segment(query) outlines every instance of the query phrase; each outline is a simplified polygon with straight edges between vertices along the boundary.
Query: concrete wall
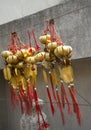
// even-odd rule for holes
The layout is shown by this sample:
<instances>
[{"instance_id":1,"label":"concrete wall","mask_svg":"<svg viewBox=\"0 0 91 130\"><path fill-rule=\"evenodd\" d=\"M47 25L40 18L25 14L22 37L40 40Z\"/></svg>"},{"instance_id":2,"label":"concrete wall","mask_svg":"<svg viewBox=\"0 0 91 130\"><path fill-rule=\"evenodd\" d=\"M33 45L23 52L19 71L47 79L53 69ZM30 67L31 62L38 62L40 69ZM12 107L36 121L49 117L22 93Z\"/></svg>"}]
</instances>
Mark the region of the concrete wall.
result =
<instances>
[{"instance_id":1,"label":"concrete wall","mask_svg":"<svg viewBox=\"0 0 91 130\"><path fill-rule=\"evenodd\" d=\"M8 120L8 100L6 95L7 95L6 89L7 91L7 86L5 80L4 80L2 71L0 69L0 130L4 130L8 129L8 122L7 124Z\"/></svg>"},{"instance_id":2,"label":"concrete wall","mask_svg":"<svg viewBox=\"0 0 91 130\"><path fill-rule=\"evenodd\" d=\"M0 0L0 25L11 21L17 19L22 18L22 17L30 15L35 13L44 9L49 8L55 5L67 2L68 1L70 0L37 0L39 1L35 0L15 0L17 1L13 0L8 0L8 2L5 1L7 0ZM41 7L40 5L41 3Z\"/></svg>"},{"instance_id":3,"label":"concrete wall","mask_svg":"<svg viewBox=\"0 0 91 130\"><path fill-rule=\"evenodd\" d=\"M49 103L45 104L44 111L47 114L48 120L51 124L50 129L55 130L55 129L60 130L60 129L65 130L65 129L76 130L90 130L91 128L91 103L90 98L91 100L91 93L90 95L91 89L91 48L91 36L90 38L91 32L91 27L90 29L91 23L91 1L89 0L69 0L71 1L64 3L66 4L60 4L45 10L29 16L21 19L20 20L16 20L7 24L0 26L0 52L6 49L8 44L9 44L10 38L10 34L13 30L18 32L20 37L21 37L21 40L27 43L27 32L26 34L27 29L30 29L34 27L37 37L39 37L41 33L44 28L45 22L48 19L54 18L55 20L56 26L61 37L64 43L67 44L71 45L73 49L73 65L75 76L75 85L81 96L77 95L81 110L82 111L83 119L82 127L79 127L75 116L69 117L66 109L65 116L66 120L66 124L63 128L61 121L60 115L58 109L56 109L56 114L53 118L52 116L49 107ZM0 89L0 130L19 130L19 121L21 116L20 112L20 108L17 108L16 111L12 111L10 104L9 96L9 92L7 82L4 80L2 72L3 65L2 58L0 58L0 69L1 67L0 74L0 84L1 82ZM45 100L46 95L44 89L44 84L42 78L42 73L39 68L40 73L41 72L38 76L38 91L40 95L40 99L41 98ZM83 97L88 100L90 104L89 104L85 101L84 101L82 97ZM41 86L41 91L40 89Z\"/></svg>"}]
</instances>

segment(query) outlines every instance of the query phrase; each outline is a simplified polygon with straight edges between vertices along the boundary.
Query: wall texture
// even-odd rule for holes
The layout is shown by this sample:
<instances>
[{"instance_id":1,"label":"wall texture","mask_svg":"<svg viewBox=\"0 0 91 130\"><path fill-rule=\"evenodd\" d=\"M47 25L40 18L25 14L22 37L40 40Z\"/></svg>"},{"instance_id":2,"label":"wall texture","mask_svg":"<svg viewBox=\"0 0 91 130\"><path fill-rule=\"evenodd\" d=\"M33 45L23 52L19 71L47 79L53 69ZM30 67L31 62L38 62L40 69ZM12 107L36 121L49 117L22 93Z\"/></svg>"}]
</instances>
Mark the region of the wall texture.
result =
<instances>
[{"instance_id":1,"label":"wall texture","mask_svg":"<svg viewBox=\"0 0 91 130\"><path fill-rule=\"evenodd\" d=\"M49 109L49 103L45 104L44 111L47 115L48 121L50 122L51 126L50 125L50 130L56 130L54 129L60 130L60 129L64 130L68 129L73 130L90 130L91 128L91 100L90 102L91 96L91 66L91 35L91 27L90 29L91 23L91 0L71 0L69 1L68 1L64 4L60 4L45 10L29 16L18 20L16 20L7 24L0 26L0 52L6 49L10 41L10 33L13 31L17 31L22 41L26 43L28 42L27 37L27 29L32 29L34 27L37 38L39 37L43 30L45 25L45 21L48 19L54 18L56 25L58 31L64 43L68 45L71 45L73 49L73 65L75 76L75 85L78 92L77 95L83 117L82 127L79 127L77 123L76 117L74 115L71 117L68 116L67 111L65 112L66 124L64 127L62 125L59 110L57 110L56 114L53 118ZM0 130L19 130L19 121L21 116L20 111L18 107L14 112L11 108L9 98L9 92L7 82L4 80L2 71L3 65L2 59L0 56L0 84L1 82L0 89ZM40 94L40 98L41 98L45 100L46 95L44 89L44 84L42 78L42 71L38 77L38 91ZM88 100L89 103L82 98L83 97ZM39 87L41 87L41 91L40 89Z\"/></svg>"},{"instance_id":2,"label":"wall texture","mask_svg":"<svg viewBox=\"0 0 91 130\"><path fill-rule=\"evenodd\" d=\"M70 0L45 0L47 1L43 0L37 0L39 1L33 0L34 1L30 0L15 0L17 1L13 0L8 0L8 2L5 1L7 0L0 0L0 25L1 25L10 21L21 18L25 16L27 16L31 14L33 14L39 11L41 11L47 8L49 8L55 5L67 2L68 1ZM9 15L7 15L7 13L8 12ZM41 7L40 5L41 2ZM5 11L7 10L7 12Z\"/></svg>"},{"instance_id":3,"label":"wall texture","mask_svg":"<svg viewBox=\"0 0 91 130\"><path fill-rule=\"evenodd\" d=\"M1 15L0 19L1 17L0 21L0 25L4 24L13 20L21 18L25 16L27 16L31 14L33 14L39 11L41 11L47 8L49 8L55 5L64 3L70 0L45 0L47 1L43 0L37 0L39 1L33 0L15 0L17 1L12 0L8 0L8 2L5 1L7 0L0 0L0 17ZM7 15L7 11L8 13L10 15ZM40 5L41 2L41 7Z\"/></svg>"}]
</instances>

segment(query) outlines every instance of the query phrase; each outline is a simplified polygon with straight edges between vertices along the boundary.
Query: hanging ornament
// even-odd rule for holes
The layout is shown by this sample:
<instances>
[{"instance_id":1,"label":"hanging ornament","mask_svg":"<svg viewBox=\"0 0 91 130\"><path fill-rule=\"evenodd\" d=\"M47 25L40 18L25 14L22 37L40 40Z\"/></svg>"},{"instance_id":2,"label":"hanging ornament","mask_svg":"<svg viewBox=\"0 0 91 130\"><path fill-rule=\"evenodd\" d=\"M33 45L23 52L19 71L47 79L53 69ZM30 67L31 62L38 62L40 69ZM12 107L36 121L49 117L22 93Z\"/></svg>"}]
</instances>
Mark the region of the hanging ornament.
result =
<instances>
[{"instance_id":1,"label":"hanging ornament","mask_svg":"<svg viewBox=\"0 0 91 130\"><path fill-rule=\"evenodd\" d=\"M44 30L43 36L40 36L39 41L45 45L45 47L44 51L46 52L44 66L46 69L50 70L49 76L50 74L50 80L52 88L53 96L56 102L57 104L57 101L61 109L59 110L61 110L63 125L65 121L64 122L62 107L64 108L65 106L65 102L67 103L68 107L68 113L72 114L72 108L71 108L69 100L63 82L67 83L70 94L72 99L74 112L76 113L79 125L80 123L81 125L81 114L80 110L76 97L74 86L74 78L73 69L71 64L72 48L71 46L65 45L63 43L58 34L56 30L55 24L53 19L49 20L51 21L47 21L46 26L46 28ZM59 96L58 88L59 84L59 80L60 82L61 80L61 94L62 106L60 105L61 103ZM60 80L58 78L55 72L55 69L53 67L53 63L55 67L57 63L58 69L60 76L59 75ZM47 42L47 38L44 38L44 36L46 36L48 35L50 36L48 40L50 42ZM55 92L54 85L56 88L56 95Z\"/></svg>"},{"instance_id":2,"label":"hanging ornament","mask_svg":"<svg viewBox=\"0 0 91 130\"><path fill-rule=\"evenodd\" d=\"M44 81L46 85L47 94L49 99L51 110L51 111L54 116L55 110L52 100L51 94L48 84L48 80L46 72L43 67L43 73Z\"/></svg>"},{"instance_id":3,"label":"hanging ornament","mask_svg":"<svg viewBox=\"0 0 91 130\"><path fill-rule=\"evenodd\" d=\"M38 74L37 69L40 64L43 75L46 90L50 105L50 110L51 108L52 115L54 115L56 111L53 103L53 99L55 101L58 108L59 108L62 120L62 124L64 125L65 123L65 119L64 114L65 104L67 104L69 114L75 113L77 117L78 123L81 124L81 114L80 110L76 96L74 84L74 75L72 66L71 62L72 52L72 47L68 45L64 45L62 41L57 32L54 21L53 19L50 20L46 22L46 26L43 32L43 35L39 37L39 39L41 43L44 47L43 51L38 44L38 43L36 39L34 30L30 33L29 29L27 32L28 38L28 44L24 44L20 39L20 38L16 32L11 33L11 40L7 50L4 50L1 54L5 62L5 66L3 70L4 77L7 82L8 80L11 97L11 102L13 110L20 102L21 110L22 114L26 113L27 115L31 115L33 110L33 105L35 102L35 106L38 120L39 130L43 130L48 128L50 126L49 125L45 120L42 113L40 105L38 101L39 97L38 98L37 85L37 76ZM72 101L73 107L70 104L66 90L66 83L68 87L68 88ZM33 47L32 46L31 39L31 35L34 41L35 48ZM40 119L42 120L42 124L40 123Z\"/></svg>"}]
</instances>

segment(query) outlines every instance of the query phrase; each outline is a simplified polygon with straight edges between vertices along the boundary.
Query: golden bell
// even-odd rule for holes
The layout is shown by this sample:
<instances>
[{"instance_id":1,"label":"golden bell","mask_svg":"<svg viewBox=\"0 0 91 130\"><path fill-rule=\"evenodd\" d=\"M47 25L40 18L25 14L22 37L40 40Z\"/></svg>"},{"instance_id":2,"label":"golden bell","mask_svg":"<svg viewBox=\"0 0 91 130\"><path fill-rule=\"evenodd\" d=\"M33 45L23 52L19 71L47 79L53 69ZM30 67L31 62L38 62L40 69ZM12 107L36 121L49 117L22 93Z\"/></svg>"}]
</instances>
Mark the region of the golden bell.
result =
<instances>
[{"instance_id":1,"label":"golden bell","mask_svg":"<svg viewBox=\"0 0 91 130\"><path fill-rule=\"evenodd\" d=\"M58 43L56 42L50 42L49 44L48 42L47 48L51 51L53 51L58 45Z\"/></svg>"},{"instance_id":2,"label":"golden bell","mask_svg":"<svg viewBox=\"0 0 91 130\"><path fill-rule=\"evenodd\" d=\"M36 56L30 56L32 57L27 57L25 61L28 63L33 64L36 62L35 57Z\"/></svg>"},{"instance_id":3,"label":"golden bell","mask_svg":"<svg viewBox=\"0 0 91 130\"><path fill-rule=\"evenodd\" d=\"M17 52L16 54L18 58L19 59L21 60L27 57L28 55L29 57L29 53L28 49L22 49L18 51Z\"/></svg>"},{"instance_id":4,"label":"golden bell","mask_svg":"<svg viewBox=\"0 0 91 130\"><path fill-rule=\"evenodd\" d=\"M70 46L64 45L65 46L60 45L62 46L58 46L54 51L54 54L58 57L62 57L60 58L65 57L66 57L70 58L72 55L72 47Z\"/></svg>"},{"instance_id":5,"label":"golden bell","mask_svg":"<svg viewBox=\"0 0 91 130\"><path fill-rule=\"evenodd\" d=\"M15 66L18 68L22 68L24 65L22 61L20 62Z\"/></svg>"},{"instance_id":6,"label":"golden bell","mask_svg":"<svg viewBox=\"0 0 91 130\"><path fill-rule=\"evenodd\" d=\"M45 61L50 61L55 60L55 58L54 54L47 52L46 51L44 58Z\"/></svg>"},{"instance_id":7,"label":"golden bell","mask_svg":"<svg viewBox=\"0 0 91 130\"><path fill-rule=\"evenodd\" d=\"M36 53L35 58L36 62L40 62L44 60L45 52L41 52L37 54Z\"/></svg>"},{"instance_id":8,"label":"golden bell","mask_svg":"<svg viewBox=\"0 0 91 130\"><path fill-rule=\"evenodd\" d=\"M51 36L49 34L45 34L45 35L39 37L39 39L41 43L46 45L47 44L52 41L50 39Z\"/></svg>"},{"instance_id":9,"label":"golden bell","mask_svg":"<svg viewBox=\"0 0 91 130\"><path fill-rule=\"evenodd\" d=\"M49 62L50 58L49 52L46 52L44 56L44 58L47 62L48 60Z\"/></svg>"},{"instance_id":10,"label":"golden bell","mask_svg":"<svg viewBox=\"0 0 91 130\"><path fill-rule=\"evenodd\" d=\"M63 48L63 54L64 56L68 56L72 51L72 50L71 46L64 45Z\"/></svg>"},{"instance_id":11,"label":"golden bell","mask_svg":"<svg viewBox=\"0 0 91 130\"><path fill-rule=\"evenodd\" d=\"M2 57L6 58L11 55L12 55L14 54L10 51L6 50L2 52L1 55Z\"/></svg>"},{"instance_id":12,"label":"golden bell","mask_svg":"<svg viewBox=\"0 0 91 130\"><path fill-rule=\"evenodd\" d=\"M72 53L71 51L68 55L68 58L71 58L72 57Z\"/></svg>"},{"instance_id":13,"label":"golden bell","mask_svg":"<svg viewBox=\"0 0 91 130\"><path fill-rule=\"evenodd\" d=\"M55 56L60 57L64 56L63 55L63 46L61 45L59 46L56 48L55 48L54 52Z\"/></svg>"},{"instance_id":14,"label":"golden bell","mask_svg":"<svg viewBox=\"0 0 91 130\"><path fill-rule=\"evenodd\" d=\"M16 55L12 55L8 56L6 60L8 64L14 64L12 63L16 64L18 61L18 60Z\"/></svg>"}]
</instances>

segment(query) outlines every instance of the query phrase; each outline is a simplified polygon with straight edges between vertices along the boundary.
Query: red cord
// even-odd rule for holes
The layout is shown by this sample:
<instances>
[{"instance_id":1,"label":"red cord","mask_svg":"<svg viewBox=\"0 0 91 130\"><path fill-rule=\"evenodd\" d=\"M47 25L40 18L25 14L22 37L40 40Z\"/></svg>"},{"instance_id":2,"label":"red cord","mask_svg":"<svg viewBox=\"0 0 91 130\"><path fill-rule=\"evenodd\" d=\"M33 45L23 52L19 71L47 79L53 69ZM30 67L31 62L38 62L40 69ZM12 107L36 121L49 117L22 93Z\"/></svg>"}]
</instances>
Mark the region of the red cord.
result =
<instances>
[{"instance_id":1,"label":"red cord","mask_svg":"<svg viewBox=\"0 0 91 130\"><path fill-rule=\"evenodd\" d=\"M57 95L58 103L60 109L62 120L63 126L65 123L64 114L62 105L59 94L57 88L56 91Z\"/></svg>"},{"instance_id":2,"label":"red cord","mask_svg":"<svg viewBox=\"0 0 91 130\"><path fill-rule=\"evenodd\" d=\"M77 116L78 124L81 125L81 114L80 110L76 97L75 91L73 86L71 87L69 87L70 94L73 102L74 112L75 112Z\"/></svg>"},{"instance_id":3,"label":"red cord","mask_svg":"<svg viewBox=\"0 0 91 130\"><path fill-rule=\"evenodd\" d=\"M54 116L55 111L52 101L52 100L49 88L47 87L49 86L46 86L47 90L48 97L50 102L51 111Z\"/></svg>"},{"instance_id":4,"label":"red cord","mask_svg":"<svg viewBox=\"0 0 91 130\"><path fill-rule=\"evenodd\" d=\"M67 95L66 90L62 82L61 85L61 92L64 99L65 101L66 99L66 101L68 105L68 113L71 114L72 114L72 109ZM62 102L64 103L66 102Z\"/></svg>"},{"instance_id":5,"label":"red cord","mask_svg":"<svg viewBox=\"0 0 91 130\"><path fill-rule=\"evenodd\" d=\"M29 43L30 49L32 47L31 43L31 39L30 32L29 30L27 31Z\"/></svg>"},{"instance_id":6,"label":"red cord","mask_svg":"<svg viewBox=\"0 0 91 130\"><path fill-rule=\"evenodd\" d=\"M34 39L35 47L36 51L40 51L41 49L37 42L34 31L34 30L33 28L32 33Z\"/></svg>"}]
</instances>

